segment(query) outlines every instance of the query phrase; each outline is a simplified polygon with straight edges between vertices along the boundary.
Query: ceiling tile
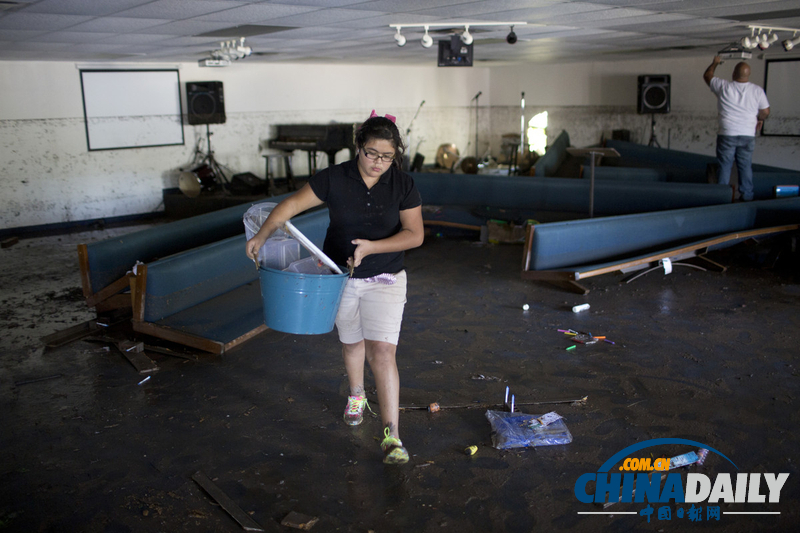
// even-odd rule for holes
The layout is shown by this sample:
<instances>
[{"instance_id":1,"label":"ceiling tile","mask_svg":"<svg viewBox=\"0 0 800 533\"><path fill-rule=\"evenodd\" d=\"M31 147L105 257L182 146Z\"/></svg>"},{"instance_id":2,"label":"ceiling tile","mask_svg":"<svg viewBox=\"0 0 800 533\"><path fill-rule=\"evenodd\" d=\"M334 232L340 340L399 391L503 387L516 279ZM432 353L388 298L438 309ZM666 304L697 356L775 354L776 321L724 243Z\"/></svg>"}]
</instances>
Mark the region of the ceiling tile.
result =
<instances>
[{"instance_id":1,"label":"ceiling tile","mask_svg":"<svg viewBox=\"0 0 800 533\"><path fill-rule=\"evenodd\" d=\"M92 32L113 32L120 33L135 32L150 27L162 25L166 22L162 19L147 19L114 17L102 17L93 19L71 27L70 30Z\"/></svg>"},{"instance_id":2,"label":"ceiling tile","mask_svg":"<svg viewBox=\"0 0 800 533\"><path fill-rule=\"evenodd\" d=\"M72 43L86 43L99 41L111 37L117 37L117 35L113 33L98 33L63 31L59 31L55 32L51 32L36 39L41 42Z\"/></svg>"},{"instance_id":3,"label":"ceiling tile","mask_svg":"<svg viewBox=\"0 0 800 533\"><path fill-rule=\"evenodd\" d=\"M152 2L152 0L115 0L111 1L97 0L40 0L25 7L23 11L27 13L42 13L59 14L105 16L147 3Z\"/></svg>"},{"instance_id":4,"label":"ceiling tile","mask_svg":"<svg viewBox=\"0 0 800 533\"><path fill-rule=\"evenodd\" d=\"M746 25L756 23L793 27L800 25L800 2L794 0L612 0L579 1L559 0L105 0L24 0L25 6L0 12L0 41L15 43L12 47L0 48L0 60L135 60L139 53L158 61L192 61L207 55L221 40L232 38L237 27L255 52L247 61L320 61L361 64L374 63L432 64L436 57L436 48L424 49L418 44L424 28L402 28L410 44L402 48L395 46L391 24L434 24L429 33L437 40L447 39L460 22L473 22L475 63L578 61L623 57L645 58L716 52L748 31ZM509 27L477 26L478 22L512 22L519 41L512 47L505 42ZM278 33L254 34L256 26L281 28ZM441 22L453 23L452 27L434 26ZM785 53L776 46L775 54ZM224 31L226 37L213 36Z\"/></svg>"},{"instance_id":5,"label":"ceiling tile","mask_svg":"<svg viewBox=\"0 0 800 533\"><path fill-rule=\"evenodd\" d=\"M115 16L139 18L153 18L169 20L181 20L235 8L245 4L246 2L213 0L157 0L123 11L117 12Z\"/></svg>"},{"instance_id":6,"label":"ceiling tile","mask_svg":"<svg viewBox=\"0 0 800 533\"><path fill-rule=\"evenodd\" d=\"M89 20L92 16L37 13L12 12L3 14L0 18L0 29L31 30L60 30Z\"/></svg>"},{"instance_id":7,"label":"ceiling tile","mask_svg":"<svg viewBox=\"0 0 800 533\"><path fill-rule=\"evenodd\" d=\"M334 10L321 10L315 7L303 6L292 6L260 3L262 4L254 4L216 12L211 14L196 17L196 20L207 21L219 21L235 23L240 23L257 24L266 21L270 21L274 19L311 12L330 11Z\"/></svg>"}]
</instances>

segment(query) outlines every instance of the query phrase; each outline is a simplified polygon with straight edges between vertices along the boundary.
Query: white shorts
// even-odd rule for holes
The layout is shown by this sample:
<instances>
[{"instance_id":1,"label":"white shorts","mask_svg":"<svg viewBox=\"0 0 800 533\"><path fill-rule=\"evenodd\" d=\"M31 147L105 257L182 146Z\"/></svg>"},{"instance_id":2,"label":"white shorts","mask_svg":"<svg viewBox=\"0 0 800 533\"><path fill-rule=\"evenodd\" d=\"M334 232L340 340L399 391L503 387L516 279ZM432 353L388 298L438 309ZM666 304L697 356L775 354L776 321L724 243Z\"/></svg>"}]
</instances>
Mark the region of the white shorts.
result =
<instances>
[{"instance_id":1,"label":"white shorts","mask_svg":"<svg viewBox=\"0 0 800 533\"><path fill-rule=\"evenodd\" d=\"M386 342L397 345L399 336L406 297L407 276L405 270L395 273L396 283L389 285L378 282L370 282L355 278L349 279L346 285L335 322L341 343L354 344L366 340Z\"/></svg>"}]
</instances>

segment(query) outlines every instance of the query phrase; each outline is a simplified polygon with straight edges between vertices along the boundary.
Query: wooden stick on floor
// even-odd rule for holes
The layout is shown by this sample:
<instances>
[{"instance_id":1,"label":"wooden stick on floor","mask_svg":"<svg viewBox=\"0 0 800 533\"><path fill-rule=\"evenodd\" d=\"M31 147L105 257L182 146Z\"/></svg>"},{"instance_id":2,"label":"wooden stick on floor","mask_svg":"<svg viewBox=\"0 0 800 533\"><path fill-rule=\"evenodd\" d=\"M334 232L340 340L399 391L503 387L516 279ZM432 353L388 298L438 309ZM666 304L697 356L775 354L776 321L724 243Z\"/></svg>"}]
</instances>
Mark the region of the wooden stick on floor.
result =
<instances>
[{"instance_id":1,"label":"wooden stick on floor","mask_svg":"<svg viewBox=\"0 0 800 533\"><path fill-rule=\"evenodd\" d=\"M230 516L236 520L245 531L263 532L265 530L247 514L203 473L198 471L191 478L212 497Z\"/></svg>"},{"instance_id":2,"label":"wooden stick on floor","mask_svg":"<svg viewBox=\"0 0 800 533\"><path fill-rule=\"evenodd\" d=\"M588 395L578 399L534 402L515 403L516 406L547 405L554 404L563 404L584 403L588 400ZM456 405L446 406L437 404L438 409L484 409L505 407L501 404L477 404ZM400 406L400 410L429 410L431 406Z\"/></svg>"}]
</instances>

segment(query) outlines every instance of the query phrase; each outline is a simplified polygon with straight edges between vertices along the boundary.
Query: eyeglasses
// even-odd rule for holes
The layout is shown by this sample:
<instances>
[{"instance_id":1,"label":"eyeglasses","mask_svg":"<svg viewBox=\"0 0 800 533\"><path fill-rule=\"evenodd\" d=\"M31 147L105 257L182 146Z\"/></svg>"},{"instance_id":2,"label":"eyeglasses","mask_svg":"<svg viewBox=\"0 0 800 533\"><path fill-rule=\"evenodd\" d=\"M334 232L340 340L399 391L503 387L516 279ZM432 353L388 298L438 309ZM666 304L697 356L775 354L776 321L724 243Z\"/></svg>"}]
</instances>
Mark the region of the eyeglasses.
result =
<instances>
[{"instance_id":1,"label":"eyeglasses","mask_svg":"<svg viewBox=\"0 0 800 533\"><path fill-rule=\"evenodd\" d=\"M394 159L394 154L391 155L387 154L381 154L370 149L364 149L363 152L365 157L372 161L376 161L379 160L386 163L391 163Z\"/></svg>"}]
</instances>

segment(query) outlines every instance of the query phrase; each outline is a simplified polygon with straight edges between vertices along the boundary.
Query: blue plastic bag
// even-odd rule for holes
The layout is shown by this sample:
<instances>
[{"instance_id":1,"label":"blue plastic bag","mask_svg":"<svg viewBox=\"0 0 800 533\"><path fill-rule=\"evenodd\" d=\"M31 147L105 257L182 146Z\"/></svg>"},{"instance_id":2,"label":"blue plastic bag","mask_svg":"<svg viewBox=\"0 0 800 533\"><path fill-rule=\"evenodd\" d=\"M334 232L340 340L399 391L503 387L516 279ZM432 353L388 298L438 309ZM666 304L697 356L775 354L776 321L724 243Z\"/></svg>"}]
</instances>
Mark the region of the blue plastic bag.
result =
<instances>
[{"instance_id":1,"label":"blue plastic bag","mask_svg":"<svg viewBox=\"0 0 800 533\"><path fill-rule=\"evenodd\" d=\"M492 443L495 448L500 449L568 444L572 441L572 436L562 418L546 426L533 429L530 426L531 422L543 415L534 415L517 412L511 412L487 410L486 417L492 426Z\"/></svg>"}]
</instances>

